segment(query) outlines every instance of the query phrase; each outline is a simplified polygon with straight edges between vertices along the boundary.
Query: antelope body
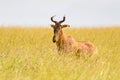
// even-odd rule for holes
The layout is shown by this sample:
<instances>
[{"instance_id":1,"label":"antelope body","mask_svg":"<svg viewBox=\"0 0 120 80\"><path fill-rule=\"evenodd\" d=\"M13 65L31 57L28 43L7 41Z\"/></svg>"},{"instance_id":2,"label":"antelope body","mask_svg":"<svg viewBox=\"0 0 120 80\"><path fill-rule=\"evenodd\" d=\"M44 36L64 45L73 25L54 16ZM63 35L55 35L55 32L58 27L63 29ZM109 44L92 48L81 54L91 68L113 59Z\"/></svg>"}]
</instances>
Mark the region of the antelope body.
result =
<instances>
[{"instance_id":1,"label":"antelope body","mask_svg":"<svg viewBox=\"0 0 120 80\"><path fill-rule=\"evenodd\" d=\"M86 54L93 55L91 54L96 54L97 53L97 49L95 45L90 42L86 41L76 41L73 37L69 36L67 36L63 33L62 28L69 27L70 27L70 25L66 25L65 23L65 25L61 25L61 22L62 24L65 20L65 16L64 15L63 20L59 21L54 21L53 18L55 16L52 16L51 19L51 21L55 23L55 25L51 25L51 26L54 30L53 42L56 43L58 50L58 51L63 52L73 52Z\"/></svg>"}]
</instances>

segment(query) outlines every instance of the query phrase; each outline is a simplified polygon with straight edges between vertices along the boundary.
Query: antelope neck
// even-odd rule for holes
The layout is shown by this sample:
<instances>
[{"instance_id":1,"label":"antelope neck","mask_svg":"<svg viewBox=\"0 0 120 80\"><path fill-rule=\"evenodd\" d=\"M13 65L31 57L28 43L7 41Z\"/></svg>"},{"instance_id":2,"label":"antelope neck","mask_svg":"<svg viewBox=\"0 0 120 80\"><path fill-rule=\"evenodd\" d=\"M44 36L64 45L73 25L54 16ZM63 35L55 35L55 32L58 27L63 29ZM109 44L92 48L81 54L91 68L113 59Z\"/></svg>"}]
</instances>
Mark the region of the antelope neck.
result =
<instances>
[{"instance_id":1,"label":"antelope neck","mask_svg":"<svg viewBox=\"0 0 120 80\"><path fill-rule=\"evenodd\" d=\"M58 39L57 43L64 43L66 39L65 40L66 36L62 30L60 37L59 35L59 41Z\"/></svg>"}]
</instances>

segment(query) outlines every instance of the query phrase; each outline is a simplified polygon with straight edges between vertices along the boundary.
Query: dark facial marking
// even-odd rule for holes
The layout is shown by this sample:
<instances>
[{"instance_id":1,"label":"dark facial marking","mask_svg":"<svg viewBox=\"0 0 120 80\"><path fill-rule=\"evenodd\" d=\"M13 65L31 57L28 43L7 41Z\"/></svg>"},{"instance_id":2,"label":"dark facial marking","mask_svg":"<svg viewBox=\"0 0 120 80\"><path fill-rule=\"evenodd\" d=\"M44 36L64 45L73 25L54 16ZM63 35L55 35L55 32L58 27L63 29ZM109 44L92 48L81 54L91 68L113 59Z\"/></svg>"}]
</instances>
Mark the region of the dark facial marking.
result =
<instances>
[{"instance_id":1,"label":"dark facial marking","mask_svg":"<svg viewBox=\"0 0 120 80\"><path fill-rule=\"evenodd\" d=\"M55 37L54 35L53 37L53 42L55 43L56 42Z\"/></svg>"}]
</instances>

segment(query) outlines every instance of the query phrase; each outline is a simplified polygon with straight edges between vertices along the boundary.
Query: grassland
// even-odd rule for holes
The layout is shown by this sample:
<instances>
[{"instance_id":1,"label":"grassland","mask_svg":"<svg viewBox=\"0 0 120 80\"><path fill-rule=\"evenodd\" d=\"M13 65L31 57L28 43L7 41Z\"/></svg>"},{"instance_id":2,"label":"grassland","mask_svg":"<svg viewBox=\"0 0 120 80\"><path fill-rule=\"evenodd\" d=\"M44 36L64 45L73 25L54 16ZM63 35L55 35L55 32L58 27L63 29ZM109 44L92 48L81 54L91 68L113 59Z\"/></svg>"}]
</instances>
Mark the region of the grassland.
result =
<instances>
[{"instance_id":1,"label":"grassland","mask_svg":"<svg viewBox=\"0 0 120 80\"><path fill-rule=\"evenodd\" d=\"M119 80L120 78L120 27L102 28L68 28L64 29L64 31L67 35L71 35L72 36L76 39L85 41L86 40L93 42L98 48L98 53L99 53L97 57L83 58L85 57L75 58L77 57L70 53L66 53L63 55L58 55L58 54L55 48L57 46L52 42L53 30L50 28L5 28L1 27L0 30L0 80Z\"/></svg>"}]
</instances>

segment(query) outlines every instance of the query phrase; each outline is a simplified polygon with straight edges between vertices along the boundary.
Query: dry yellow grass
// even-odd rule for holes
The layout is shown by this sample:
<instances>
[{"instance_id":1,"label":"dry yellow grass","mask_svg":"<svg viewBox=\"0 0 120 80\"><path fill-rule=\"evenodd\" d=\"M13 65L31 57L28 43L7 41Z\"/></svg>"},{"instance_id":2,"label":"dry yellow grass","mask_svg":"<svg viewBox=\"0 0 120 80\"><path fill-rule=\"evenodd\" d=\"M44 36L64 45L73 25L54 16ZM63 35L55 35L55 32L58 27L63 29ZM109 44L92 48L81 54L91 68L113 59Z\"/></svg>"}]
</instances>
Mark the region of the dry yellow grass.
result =
<instances>
[{"instance_id":1,"label":"dry yellow grass","mask_svg":"<svg viewBox=\"0 0 120 80\"><path fill-rule=\"evenodd\" d=\"M64 29L64 32L68 35L72 35L75 39L80 40L87 40L92 42L98 47L99 53L97 57L92 57L88 58L82 57L78 58L70 53L66 53L65 55L58 55L57 51L54 48L57 46L52 42L53 30L50 28L2 28L1 26L0 31L0 80L119 80L120 78L120 50L120 27L102 28L68 28Z\"/></svg>"}]
</instances>

